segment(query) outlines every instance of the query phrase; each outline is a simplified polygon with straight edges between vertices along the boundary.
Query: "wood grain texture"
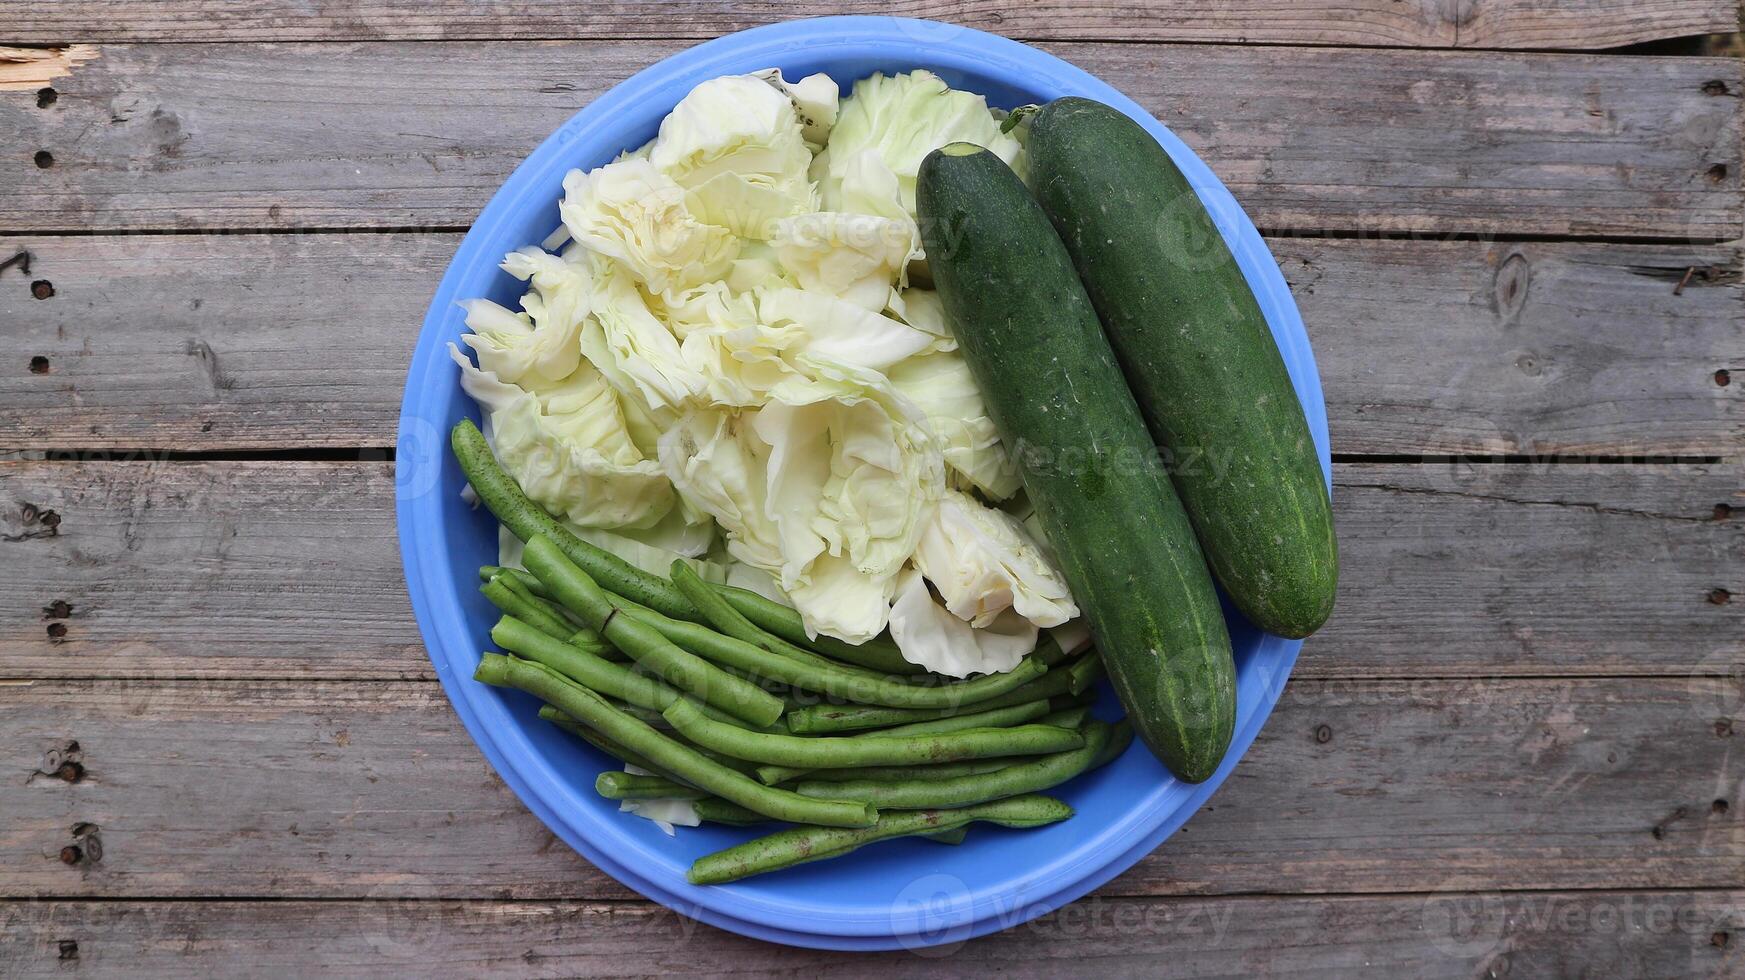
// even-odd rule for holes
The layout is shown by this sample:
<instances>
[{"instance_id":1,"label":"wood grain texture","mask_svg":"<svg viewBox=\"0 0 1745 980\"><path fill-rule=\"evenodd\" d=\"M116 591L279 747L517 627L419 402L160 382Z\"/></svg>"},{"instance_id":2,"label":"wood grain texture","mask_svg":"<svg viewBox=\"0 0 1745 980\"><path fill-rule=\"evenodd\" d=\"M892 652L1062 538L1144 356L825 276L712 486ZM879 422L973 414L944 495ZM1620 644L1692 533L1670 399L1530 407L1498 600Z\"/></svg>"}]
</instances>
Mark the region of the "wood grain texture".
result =
<instances>
[{"instance_id":1,"label":"wood grain texture","mask_svg":"<svg viewBox=\"0 0 1745 980\"><path fill-rule=\"evenodd\" d=\"M0 771L7 781L7 818L0 826L0 896L618 899L634 897L556 839L493 774L435 684L429 682L39 681L11 686L0 700ZM1735 733L1716 734L1716 713L1740 708L1739 678L1294 682L1234 774L1186 828L1101 891L1102 896L1414 892L1490 889L1735 888L1745 872L1745 770ZM75 783L47 775L71 759L82 767Z\"/></svg>"},{"instance_id":2,"label":"wood grain texture","mask_svg":"<svg viewBox=\"0 0 1745 980\"><path fill-rule=\"evenodd\" d=\"M1741 234L1739 64L1735 59L1610 57L1347 49L1056 43L1047 48L1117 83L1206 158L1259 225L1274 229L1426 234L1631 236L1681 241L1734 239ZM683 45L673 42L602 41L541 43L201 44L110 46L56 85L61 97L45 109L27 92L0 97L0 128L29 150L0 158L0 231L451 227L467 224L526 152L604 89ZM53 154L49 168L33 162L36 148Z\"/></svg>"},{"instance_id":3,"label":"wood grain texture","mask_svg":"<svg viewBox=\"0 0 1745 980\"><path fill-rule=\"evenodd\" d=\"M1737 10L1728 0L1562 0L1557 5L1527 0L1301 0L1223 0L1215 5L1177 0L1132 0L1123 3L1021 2L1014 0L816 0L802 5L754 2L727 5L693 0L645 0L617 3L541 0L437 0L412 7L376 2L318 2L239 5L218 0L160 0L147 4L117 0L64 0L19 9L4 30L6 39L42 44L79 40L112 42L183 41L562 39L618 37L705 38L798 15L877 14L928 18L988 30L1015 38L1229 42L1249 44L1317 44L1595 49L1661 38L1737 30Z\"/></svg>"},{"instance_id":4,"label":"wood grain texture","mask_svg":"<svg viewBox=\"0 0 1745 980\"><path fill-rule=\"evenodd\" d=\"M432 676L404 595L393 516L395 481L390 464L362 462L140 462L0 462L0 677L302 677L422 678ZM1333 619L1304 649L1298 676L1408 677L1723 673L1745 663L1745 601L1711 602L1714 589L1745 597L1740 555L1745 546L1745 478L1737 464L1535 465L1451 464L1340 464L1333 498L1342 554L1340 591ZM58 515L53 531L22 519L26 506ZM50 620L43 613L58 600L71 604L70 618ZM1715 519L1717 504L1731 508L1732 517Z\"/></svg>"},{"instance_id":5,"label":"wood grain texture","mask_svg":"<svg viewBox=\"0 0 1745 980\"><path fill-rule=\"evenodd\" d=\"M60 976L74 955L81 975L176 979L193 975L377 977L409 972L425 977L677 976L790 974L822 978L902 977L930 978L1154 977L1164 961L1171 977L1439 978L1467 980L1475 976L1624 976L1644 980L1723 976L1736 969L1741 955L1731 941L1718 946L1712 937L1745 928L1745 892L1610 892L1536 894L1466 893L1300 899L1248 898L1087 899L997 935L922 953L835 953L779 947L726 933L643 903L418 901L328 902L0 903L0 968L10 976Z\"/></svg>"},{"instance_id":6,"label":"wood grain texture","mask_svg":"<svg viewBox=\"0 0 1745 980\"><path fill-rule=\"evenodd\" d=\"M1317 353L1334 445L1341 452L1728 456L1745 449L1745 385L1715 385L1716 368L1745 365L1745 314L1737 246L1375 241L1276 237L1270 243L1294 292ZM126 449L223 450L387 446L394 442L406 365L432 292L459 240L457 234L0 237L0 257L27 248L33 255L32 276L0 275L0 323L7 323L11 364L0 371L0 446L23 449ZM34 299L28 283L38 275L53 284L53 297Z\"/></svg>"}]
</instances>

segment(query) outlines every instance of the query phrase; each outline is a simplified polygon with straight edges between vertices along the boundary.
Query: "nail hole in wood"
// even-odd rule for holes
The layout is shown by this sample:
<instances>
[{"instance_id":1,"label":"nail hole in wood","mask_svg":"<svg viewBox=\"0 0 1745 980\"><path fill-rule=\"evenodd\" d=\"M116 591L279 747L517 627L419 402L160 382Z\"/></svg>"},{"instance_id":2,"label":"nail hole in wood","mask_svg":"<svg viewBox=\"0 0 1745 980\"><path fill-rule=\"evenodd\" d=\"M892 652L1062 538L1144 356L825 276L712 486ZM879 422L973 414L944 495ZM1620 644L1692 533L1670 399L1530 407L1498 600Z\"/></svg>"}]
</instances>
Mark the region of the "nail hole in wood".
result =
<instances>
[{"instance_id":1,"label":"nail hole in wood","mask_svg":"<svg viewBox=\"0 0 1745 980\"><path fill-rule=\"evenodd\" d=\"M31 283L31 293L34 298L40 300L45 300L55 295L55 291L51 282L47 280L36 280Z\"/></svg>"},{"instance_id":2,"label":"nail hole in wood","mask_svg":"<svg viewBox=\"0 0 1745 980\"><path fill-rule=\"evenodd\" d=\"M59 853L59 858L63 864L74 865L80 861L83 855L81 848L76 845L67 845L62 848Z\"/></svg>"},{"instance_id":3,"label":"nail hole in wood","mask_svg":"<svg viewBox=\"0 0 1745 980\"><path fill-rule=\"evenodd\" d=\"M1725 605L1729 603L1731 599L1731 595L1730 591L1724 588L1713 588L1707 595L1707 600L1710 604L1719 605Z\"/></svg>"},{"instance_id":4,"label":"nail hole in wood","mask_svg":"<svg viewBox=\"0 0 1745 980\"><path fill-rule=\"evenodd\" d=\"M45 87L38 90L37 95L37 106L40 108L46 108L54 105L58 98L58 92L52 87Z\"/></svg>"},{"instance_id":5,"label":"nail hole in wood","mask_svg":"<svg viewBox=\"0 0 1745 980\"><path fill-rule=\"evenodd\" d=\"M51 642L63 642L67 635L68 630L66 624L58 622L48 624L46 631L48 637Z\"/></svg>"},{"instance_id":6,"label":"nail hole in wood","mask_svg":"<svg viewBox=\"0 0 1745 980\"><path fill-rule=\"evenodd\" d=\"M73 608L71 604L63 599L58 599L43 607L44 618L55 619L66 619L70 617Z\"/></svg>"},{"instance_id":7,"label":"nail hole in wood","mask_svg":"<svg viewBox=\"0 0 1745 980\"><path fill-rule=\"evenodd\" d=\"M1726 737L1732 735L1732 720L1727 718L1721 718L1716 721L1713 726L1715 734L1719 737Z\"/></svg>"},{"instance_id":8,"label":"nail hole in wood","mask_svg":"<svg viewBox=\"0 0 1745 980\"><path fill-rule=\"evenodd\" d=\"M1715 384L1718 386L1726 386L1730 384L1730 372L1726 369L1720 369L1715 372L1714 377Z\"/></svg>"},{"instance_id":9,"label":"nail hole in wood","mask_svg":"<svg viewBox=\"0 0 1745 980\"><path fill-rule=\"evenodd\" d=\"M1724 520L1729 519L1732 515L1732 506L1726 503L1718 503L1714 506L1713 513L1714 520Z\"/></svg>"},{"instance_id":10,"label":"nail hole in wood","mask_svg":"<svg viewBox=\"0 0 1745 980\"><path fill-rule=\"evenodd\" d=\"M1328 725L1322 724L1315 729L1314 736L1317 743L1324 744L1328 743L1332 737L1332 731Z\"/></svg>"},{"instance_id":11,"label":"nail hole in wood","mask_svg":"<svg viewBox=\"0 0 1745 980\"><path fill-rule=\"evenodd\" d=\"M58 958L62 961L71 961L78 960L79 956L79 950L78 943L73 940L60 940L58 943Z\"/></svg>"},{"instance_id":12,"label":"nail hole in wood","mask_svg":"<svg viewBox=\"0 0 1745 980\"><path fill-rule=\"evenodd\" d=\"M1719 96L1727 94L1729 90L1725 81L1717 79L1707 81L1702 85L1701 90L1705 95L1714 96Z\"/></svg>"},{"instance_id":13,"label":"nail hole in wood","mask_svg":"<svg viewBox=\"0 0 1745 980\"><path fill-rule=\"evenodd\" d=\"M1727 177L1728 171L1726 164L1722 163L1716 163L1709 168L1706 172L1707 177L1713 182L1721 182Z\"/></svg>"},{"instance_id":14,"label":"nail hole in wood","mask_svg":"<svg viewBox=\"0 0 1745 980\"><path fill-rule=\"evenodd\" d=\"M47 374L50 369L50 364L49 359L45 356L37 355L32 357L29 363L29 369L32 374Z\"/></svg>"},{"instance_id":15,"label":"nail hole in wood","mask_svg":"<svg viewBox=\"0 0 1745 980\"><path fill-rule=\"evenodd\" d=\"M1717 931L1712 934L1710 938L1711 945L1717 948L1725 949L1730 944L1730 934L1725 931Z\"/></svg>"},{"instance_id":16,"label":"nail hole in wood","mask_svg":"<svg viewBox=\"0 0 1745 980\"><path fill-rule=\"evenodd\" d=\"M1711 805L1711 812L1718 815L1724 815L1729 811L1730 805L1726 799L1715 799Z\"/></svg>"},{"instance_id":17,"label":"nail hole in wood","mask_svg":"<svg viewBox=\"0 0 1745 980\"><path fill-rule=\"evenodd\" d=\"M33 158L36 166L40 169L47 169L53 166L55 161L51 152L47 150L40 150L35 153Z\"/></svg>"}]
</instances>

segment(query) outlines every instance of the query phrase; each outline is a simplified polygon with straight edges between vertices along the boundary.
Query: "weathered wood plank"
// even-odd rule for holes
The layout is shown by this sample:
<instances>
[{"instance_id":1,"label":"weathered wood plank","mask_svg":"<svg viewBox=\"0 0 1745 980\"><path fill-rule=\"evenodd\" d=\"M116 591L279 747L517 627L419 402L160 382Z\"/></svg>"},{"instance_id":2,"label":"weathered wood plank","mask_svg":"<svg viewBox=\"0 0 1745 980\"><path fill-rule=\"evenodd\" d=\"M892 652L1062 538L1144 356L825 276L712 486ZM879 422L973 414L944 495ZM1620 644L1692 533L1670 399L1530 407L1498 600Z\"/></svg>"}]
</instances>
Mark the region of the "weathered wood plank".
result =
<instances>
[{"instance_id":1,"label":"weathered wood plank","mask_svg":"<svg viewBox=\"0 0 1745 980\"><path fill-rule=\"evenodd\" d=\"M8 782L6 820L0 823L0 895L15 897L298 897L591 899L631 896L552 837L491 772L434 683L38 681L12 685L0 702L0 769ZM1293 684L1233 777L1183 831L1100 892L1103 896L1440 891L1446 890L1737 887L1745 868L1745 767L1732 729L1717 734L1716 717L1741 707L1739 678L1312 682ZM71 761L82 766L73 782L46 775Z\"/></svg>"},{"instance_id":2,"label":"weathered wood plank","mask_svg":"<svg viewBox=\"0 0 1745 980\"><path fill-rule=\"evenodd\" d=\"M1293 288L1317 351L1335 447L1345 453L1442 453L1730 455L1745 447L1745 385L1715 385L1715 369L1745 364L1745 316L1736 246L1373 241L1277 238L1271 243ZM405 366L431 293L458 241L456 234L0 237L0 257L29 249L32 274L0 277L0 317L13 347L13 367L0 373L0 446L23 449L154 448L181 450L386 446L394 442ZM27 286L39 276L55 293L38 301Z\"/></svg>"},{"instance_id":3,"label":"weathered wood plank","mask_svg":"<svg viewBox=\"0 0 1745 980\"><path fill-rule=\"evenodd\" d=\"M645 903L415 901L347 902L52 902L0 904L0 967L10 976L60 976L73 958L81 975L180 978L192 975L365 977L412 972L424 977L695 976L726 972L762 975L789 973L819 978L1153 976L1164 961L1171 977L1468 978L1490 974L1539 977L1624 976L1646 980L1724 975L1738 960L1733 937L1745 924L1745 892L1606 892L1538 894L1446 893L1437 895L1289 898L1088 899L1002 933L917 954L842 954L787 948L738 937Z\"/></svg>"},{"instance_id":4,"label":"weathered wood plank","mask_svg":"<svg viewBox=\"0 0 1745 980\"><path fill-rule=\"evenodd\" d=\"M403 592L394 527L392 467L383 463L0 462L0 677L327 677L416 678L432 676ZM1330 624L1306 645L1299 675L1328 677L1718 673L1745 661L1745 604L1727 597L1745 595L1739 556L1745 547L1745 485L1737 465L1341 464L1336 473L1335 503L1343 570L1338 607ZM21 519L26 506L58 515L55 531ZM43 607L69 602L71 618L47 620Z\"/></svg>"},{"instance_id":5,"label":"weathered wood plank","mask_svg":"<svg viewBox=\"0 0 1745 980\"><path fill-rule=\"evenodd\" d=\"M1583 0L1549 5L1531 0L1488 0L1481 4L1440 0L1223 0L1215 5L1176 0L1138 0L1112 5L1004 0L813 0L804 4L743 3L728 5L678 0L609 3L548 0L438 0L411 8L379 2L356 3L327 0L293 5L239 5L218 0L161 0L148 4L115 0L66 0L19 9L5 28L5 39L40 44L92 41L117 42L646 38L705 38L799 15L878 14L932 18L1026 39L1144 40L1290 44L1324 44L1592 49L1695 34L1736 31L1737 9L1726 0Z\"/></svg>"},{"instance_id":6,"label":"weathered wood plank","mask_svg":"<svg viewBox=\"0 0 1745 980\"><path fill-rule=\"evenodd\" d=\"M1609 57L1338 49L1062 43L1047 47L1122 86L1205 156L1263 228L1425 233L1626 235L1683 241L1732 239L1740 236L1740 66L1735 59ZM56 85L60 98L43 108L31 92L0 98L0 126L27 150L0 159L0 230L454 226L467 223L532 146L606 87L681 46L674 42L550 42L533 49L511 42L109 46ZM38 148L54 157L51 167L38 166Z\"/></svg>"},{"instance_id":7,"label":"weathered wood plank","mask_svg":"<svg viewBox=\"0 0 1745 980\"><path fill-rule=\"evenodd\" d=\"M1500 47L1529 49L1598 48L1628 45L1655 39L1702 34L1731 34L1740 30L1740 11L1736 4L1689 4L1657 0L1623 0L1602 10L1583 3L1545 3L1534 0L1457 0L1442 7L1459 9L1456 45L1468 48Z\"/></svg>"}]
</instances>

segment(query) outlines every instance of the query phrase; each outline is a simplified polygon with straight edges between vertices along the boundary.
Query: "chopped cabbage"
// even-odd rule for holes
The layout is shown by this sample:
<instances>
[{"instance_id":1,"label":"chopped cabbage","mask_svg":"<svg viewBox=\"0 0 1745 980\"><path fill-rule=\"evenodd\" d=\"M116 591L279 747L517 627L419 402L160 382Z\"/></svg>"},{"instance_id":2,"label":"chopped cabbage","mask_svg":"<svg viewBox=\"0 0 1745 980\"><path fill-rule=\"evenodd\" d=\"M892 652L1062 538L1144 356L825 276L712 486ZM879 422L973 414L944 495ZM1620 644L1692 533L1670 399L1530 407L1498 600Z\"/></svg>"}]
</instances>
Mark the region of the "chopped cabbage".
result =
<instances>
[{"instance_id":1,"label":"chopped cabbage","mask_svg":"<svg viewBox=\"0 0 1745 980\"><path fill-rule=\"evenodd\" d=\"M521 298L522 313L516 314L489 300L465 300L466 323L471 332L462 339L475 352L481 369L493 373L503 382L529 387L553 384L572 375L581 359L577 336L591 305L592 278L585 262L565 260L531 246L508 254L501 267L521 281L531 281L532 288Z\"/></svg>"},{"instance_id":2,"label":"chopped cabbage","mask_svg":"<svg viewBox=\"0 0 1745 980\"><path fill-rule=\"evenodd\" d=\"M584 340L584 350L596 364L608 359L619 374L631 382L653 412L676 408L707 386L704 378L685 363L677 338L650 311L646 299L620 268L602 263L596 286L593 321L598 324L601 355L587 348L593 337Z\"/></svg>"},{"instance_id":3,"label":"chopped cabbage","mask_svg":"<svg viewBox=\"0 0 1745 980\"><path fill-rule=\"evenodd\" d=\"M738 411L696 410L661 435L658 458L669 481L687 501L714 519L726 535L728 553L736 560L766 571L778 570L783 563L779 530L765 507L764 463L768 450Z\"/></svg>"},{"instance_id":4,"label":"chopped cabbage","mask_svg":"<svg viewBox=\"0 0 1745 980\"><path fill-rule=\"evenodd\" d=\"M1002 133L983 96L950 88L936 75L924 69L896 75L875 74L856 82L849 97L842 101L827 147L814 160L812 171L826 209L895 216L889 211L894 190L896 207L913 222L915 218L915 184L920 163L928 153L951 142L964 141L987 147L1009 164L1016 159L1022 147L1014 137ZM882 204L878 210L870 206L876 201Z\"/></svg>"},{"instance_id":5,"label":"chopped cabbage","mask_svg":"<svg viewBox=\"0 0 1745 980\"><path fill-rule=\"evenodd\" d=\"M574 524L592 527L648 527L659 521L674 505L673 489L657 461L643 458L625 428L616 393L590 364L583 363L569 379L532 393L479 369L451 343L450 355L461 368L463 388L488 412L494 454L531 500Z\"/></svg>"},{"instance_id":6,"label":"chopped cabbage","mask_svg":"<svg viewBox=\"0 0 1745 980\"><path fill-rule=\"evenodd\" d=\"M914 554L914 565L933 583L951 613L977 627L990 626L1009 608L1037 627L1059 627L1079 614L1061 574L1050 564L1017 520L958 491L947 491L922 534Z\"/></svg>"},{"instance_id":7,"label":"chopped cabbage","mask_svg":"<svg viewBox=\"0 0 1745 980\"><path fill-rule=\"evenodd\" d=\"M957 344L944 314L942 302L933 290L914 288L894 289L887 298L887 311L909 325L936 337L932 350L944 352L956 351Z\"/></svg>"},{"instance_id":8,"label":"chopped cabbage","mask_svg":"<svg viewBox=\"0 0 1745 980\"><path fill-rule=\"evenodd\" d=\"M933 345L935 337L899 321L823 292L788 288L766 289L759 304L762 321L773 327L790 326L800 331L792 348L795 355L802 353L834 363L881 372Z\"/></svg>"},{"instance_id":9,"label":"chopped cabbage","mask_svg":"<svg viewBox=\"0 0 1745 980\"><path fill-rule=\"evenodd\" d=\"M965 677L975 673L1003 673L1012 670L1034 649L1038 633L1037 626L1008 609L978 629L936 603L922 575L911 566L899 577L896 598L890 612L890 632L905 659L947 676Z\"/></svg>"},{"instance_id":10,"label":"chopped cabbage","mask_svg":"<svg viewBox=\"0 0 1745 980\"><path fill-rule=\"evenodd\" d=\"M590 172L572 171L564 179L565 195L559 206L560 215L577 244L616 261L653 292L682 288L717 279L727 272L738 251L740 242L729 229L699 219L684 188L644 158L623 158Z\"/></svg>"},{"instance_id":11,"label":"chopped cabbage","mask_svg":"<svg viewBox=\"0 0 1745 980\"><path fill-rule=\"evenodd\" d=\"M951 141L975 141L1021 168L1021 142L1002 133L984 98L950 89L927 70L862 79L845 99L826 74L789 81L772 69L701 82L665 117L655 139L591 171L566 175L557 233L505 257L502 268L528 285L516 311L481 299L467 302L464 341L479 363L453 348L465 389L483 405L492 449L530 497L586 539L657 575L683 557L709 582L730 582L795 605L809 632L861 643L889 628L907 657L953 676L1008 670L1033 647L1040 627L1078 628L1076 608L1040 543L1010 517L980 502L1021 499L1018 471L991 420L934 292L909 285L926 271L915 211L915 178L924 155ZM504 539L504 562L517 558L520 542Z\"/></svg>"},{"instance_id":12,"label":"chopped cabbage","mask_svg":"<svg viewBox=\"0 0 1745 980\"><path fill-rule=\"evenodd\" d=\"M816 192L808 174L813 156L804 139L801 122L790 97L762 79L743 75L719 77L699 84L664 119L649 158L654 167L687 190L690 209L706 221L748 239L768 239L779 219L816 210Z\"/></svg>"},{"instance_id":13,"label":"chopped cabbage","mask_svg":"<svg viewBox=\"0 0 1745 980\"><path fill-rule=\"evenodd\" d=\"M885 307L894 285L904 276L913 238L906 222L873 215L821 212L793 217L778 222L771 242L782 267L805 289L828 294L876 313Z\"/></svg>"},{"instance_id":14,"label":"chopped cabbage","mask_svg":"<svg viewBox=\"0 0 1745 980\"><path fill-rule=\"evenodd\" d=\"M937 352L907 359L891 368L890 381L897 391L918 406L943 442L944 463L958 476L996 502L1011 497L1021 486L1021 474L986 410L980 391L963 359L956 352Z\"/></svg>"},{"instance_id":15,"label":"chopped cabbage","mask_svg":"<svg viewBox=\"0 0 1745 980\"><path fill-rule=\"evenodd\" d=\"M824 145L838 114L839 86L828 74L816 73L794 82L787 82L779 69L771 68L754 72L753 76L761 79L789 98L799 119L805 141L815 151Z\"/></svg>"}]
</instances>

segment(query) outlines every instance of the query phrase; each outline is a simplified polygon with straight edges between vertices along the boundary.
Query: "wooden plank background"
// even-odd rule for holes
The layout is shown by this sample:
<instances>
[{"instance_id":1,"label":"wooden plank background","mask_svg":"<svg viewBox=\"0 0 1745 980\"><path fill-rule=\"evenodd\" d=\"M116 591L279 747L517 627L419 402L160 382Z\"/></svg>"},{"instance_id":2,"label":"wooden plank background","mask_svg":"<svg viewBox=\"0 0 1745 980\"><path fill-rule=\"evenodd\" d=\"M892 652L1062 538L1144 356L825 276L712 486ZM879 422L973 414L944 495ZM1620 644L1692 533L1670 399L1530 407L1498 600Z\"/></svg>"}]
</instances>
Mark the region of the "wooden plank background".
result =
<instances>
[{"instance_id":1,"label":"wooden plank background","mask_svg":"<svg viewBox=\"0 0 1745 980\"><path fill-rule=\"evenodd\" d=\"M804 5L807 15L870 14L920 17L983 29L1022 39L1102 39L1376 46L1563 48L1603 48L1657 39L1736 30L1738 14L1733 0L1569 0L1553 4L1532 0L1239 0L1210 4L1179 0L1085 4L1062 0L883 0L814 0ZM410 7L382 2L347 3L342 0L241 5L219 0L62 0L31 5L10 14L0 38L18 43L57 44L73 41L299 41L605 38L709 38L793 15L794 6L761 0L730 4L677 0L639 0L617 3L562 0L434 0ZM950 31L943 25L917 27L924 37Z\"/></svg>"},{"instance_id":2,"label":"wooden plank background","mask_svg":"<svg viewBox=\"0 0 1745 980\"><path fill-rule=\"evenodd\" d=\"M905 975L1737 976L1745 946L1745 765L1735 743L1745 729L1745 410L1739 61L1727 58L1568 53L1738 29L1734 0L1256 0L1083 3L976 0L879 6L1032 39L1125 89L1204 155L1267 234L1311 330L1329 403L1344 578L1336 618L1308 644L1277 711L1233 777L1184 831L1097 893L1053 915L936 955L845 956L774 947L720 932L641 901L561 845L492 774L435 685L405 599L391 514L398 388L433 285L473 215L524 154L606 86L695 40L793 13L776 3L431 0L427 3L65 0L8 7L0 45L88 45L59 77L0 86L0 260L28 249L32 267L0 273L0 566L0 975L591 974ZM857 12L867 5L831 0L808 12Z\"/></svg>"},{"instance_id":3,"label":"wooden plank background","mask_svg":"<svg viewBox=\"0 0 1745 980\"><path fill-rule=\"evenodd\" d=\"M624 899L635 896L560 843L492 773L435 684L417 682L144 680L22 681L0 703L0 763L15 789L0 836L0 892L17 897ZM1098 892L1106 896L1425 892L1469 889L1698 888L1736 888L1745 872L1745 824L1732 807L1744 786L1735 759L1744 732L1716 732L1716 720L1739 706L1738 678L1691 675L1670 679L1294 680L1239 769L1183 831ZM71 756L82 768L75 782L31 773L56 771ZM71 845L87 852L67 864L61 852Z\"/></svg>"},{"instance_id":4,"label":"wooden plank background","mask_svg":"<svg viewBox=\"0 0 1745 980\"><path fill-rule=\"evenodd\" d=\"M1718 589L1745 597L1745 483L1736 464L1522 465L1452 462L1443 464L1343 463L1336 468L1335 505L1343 558L1338 616L1305 648L1297 671L1317 678L1712 674L1745 653L1745 601L1711 602ZM346 462L0 462L0 531L12 560L0 564L0 656L9 676L33 678L178 677L432 678L405 596L392 513L395 489L391 465L366 459ZM26 507L58 515L54 532L22 519ZM43 607L69 602L70 617L46 622Z\"/></svg>"},{"instance_id":5,"label":"wooden plank background","mask_svg":"<svg viewBox=\"0 0 1745 980\"><path fill-rule=\"evenodd\" d=\"M1647 980L1726 976L1740 958L1730 930L1745 916L1745 893L1734 891L1583 892L1521 894L1232 898L1093 899L943 953L848 954L781 948L724 933L645 903L563 902L352 901L0 903L0 952L10 946L57 967L170 979L212 971L239 976L330 975L361 978L410 972L422 977L620 975L630 963L643 975L694 977L705 967L744 974L844 978L903 976L1038 978L1061 976L1155 976L1161 962L1178 977L1333 975L1343 978L1471 980L1474 962L1483 976L1625 976Z\"/></svg>"},{"instance_id":6,"label":"wooden plank background","mask_svg":"<svg viewBox=\"0 0 1745 980\"><path fill-rule=\"evenodd\" d=\"M1042 47L1113 80L1210 161L1259 227L1295 233L1625 236L1687 242L1737 239L1741 226L1739 95L1745 88L1737 59L1641 58L1358 49L1062 43ZM603 41L550 43L214 44L109 45L55 86L57 100L39 108L34 91L0 95L0 123L25 151L0 155L0 231L388 228L463 228L526 153L605 87L685 46L682 42Z\"/></svg>"},{"instance_id":7,"label":"wooden plank background","mask_svg":"<svg viewBox=\"0 0 1745 980\"><path fill-rule=\"evenodd\" d=\"M1727 454L1745 434L1745 385L1716 385L1714 370L1745 363L1739 251L1735 245L1622 245L1601 243L1380 241L1286 237L1270 241L1294 291L1317 352L1335 446L1344 454L1493 453L1602 456ZM0 322L9 323L13 366L0 374L0 444L21 449L176 447L187 451L392 445L409 344L458 238L457 234L0 237L0 257L29 249L33 276L0 281ZM28 286L37 276L53 285L53 298L38 301Z\"/></svg>"}]
</instances>

